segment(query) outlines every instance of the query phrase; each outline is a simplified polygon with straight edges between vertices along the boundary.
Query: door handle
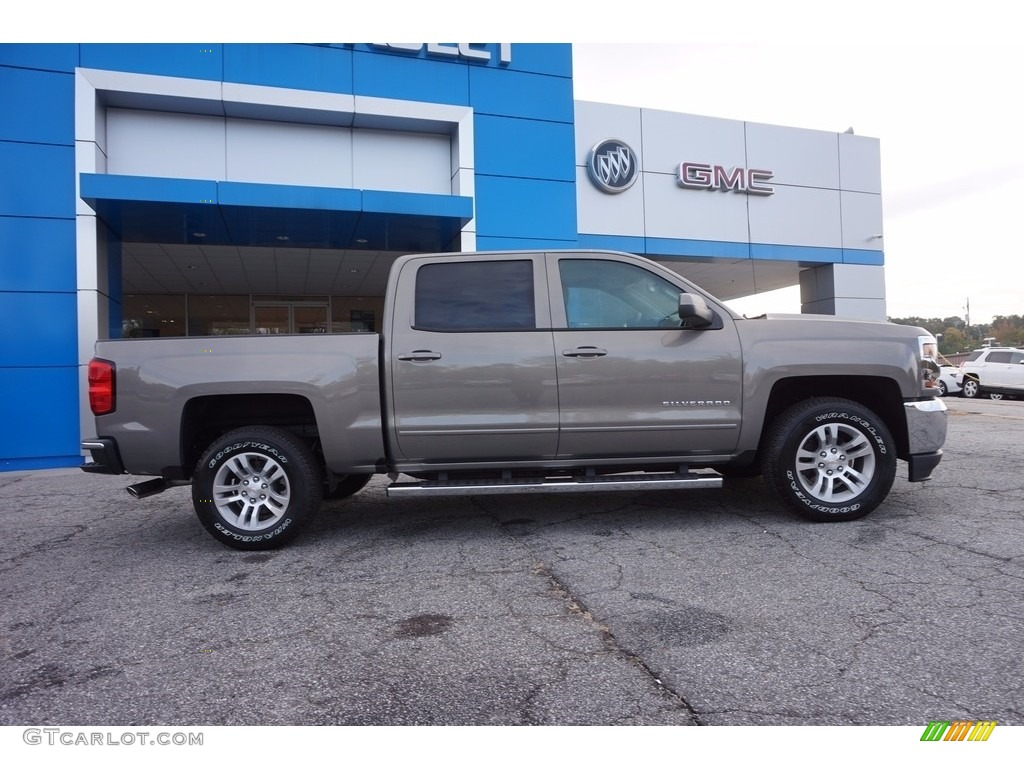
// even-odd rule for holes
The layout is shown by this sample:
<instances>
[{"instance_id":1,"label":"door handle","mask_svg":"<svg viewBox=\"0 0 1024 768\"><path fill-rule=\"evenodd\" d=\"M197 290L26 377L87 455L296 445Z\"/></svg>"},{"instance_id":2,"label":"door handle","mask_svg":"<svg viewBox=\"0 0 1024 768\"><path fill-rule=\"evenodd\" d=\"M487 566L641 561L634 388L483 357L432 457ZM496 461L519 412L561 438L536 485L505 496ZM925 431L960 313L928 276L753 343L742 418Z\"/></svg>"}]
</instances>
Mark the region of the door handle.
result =
<instances>
[{"instance_id":1,"label":"door handle","mask_svg":"<svg viewBox=\"0 0 1024 768\"><path fill-rule=\"evenodd\" d=\"M410 353L401 353L397 355L398 360L403 361L423 362L441 359L442 355L438 353L427 350L416 350Z\"/></svg>"},{"instance_id":2,"label":"door handle","mask_svg":"<svg viewBox=\"0 0 1024 768\"><path fill-rule=\"evenodd\" d=\"M573 349L566 349L562 351L562 355L568 357L574 357L586 359L590 359L600 357L607 355L607 350L591 346L583 346Z\"/></svg>"}]
</instances>

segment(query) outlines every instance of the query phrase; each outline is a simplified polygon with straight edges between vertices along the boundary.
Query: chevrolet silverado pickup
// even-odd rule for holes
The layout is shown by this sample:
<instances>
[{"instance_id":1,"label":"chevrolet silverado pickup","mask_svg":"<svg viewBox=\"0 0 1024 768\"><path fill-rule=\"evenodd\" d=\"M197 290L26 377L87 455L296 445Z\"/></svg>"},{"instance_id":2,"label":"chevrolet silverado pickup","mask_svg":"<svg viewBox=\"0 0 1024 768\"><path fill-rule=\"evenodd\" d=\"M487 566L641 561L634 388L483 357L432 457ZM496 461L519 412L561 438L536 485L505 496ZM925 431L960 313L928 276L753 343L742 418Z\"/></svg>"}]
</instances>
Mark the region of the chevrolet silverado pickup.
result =
<instances>
[{"instance_id":1,"label":"chevrolet silverado pickup","mask_svg":"<svg viewBox=\"0 0 1024 768\"><path fill-rule=\"evenodd\" d=\"M87 374L97 436L83 441L87 472L154 476L127 489L139 499L178 484L190 484L197 518L215 539L240 550L267 549L287 543L310 521L324 500L354 495L376 474L389 475L388 495L484 494L720 487L724 477L758 474L781 501L810 521L860 519L884 501L902 459L911 482L928 480L941 458L948 417L937 388L936 340L920 328L805 314L743 318L678 274L640 256L594 250L408 255L395 260L387 287L383 333L99 340Z\"/></svg>"}]
</instances>

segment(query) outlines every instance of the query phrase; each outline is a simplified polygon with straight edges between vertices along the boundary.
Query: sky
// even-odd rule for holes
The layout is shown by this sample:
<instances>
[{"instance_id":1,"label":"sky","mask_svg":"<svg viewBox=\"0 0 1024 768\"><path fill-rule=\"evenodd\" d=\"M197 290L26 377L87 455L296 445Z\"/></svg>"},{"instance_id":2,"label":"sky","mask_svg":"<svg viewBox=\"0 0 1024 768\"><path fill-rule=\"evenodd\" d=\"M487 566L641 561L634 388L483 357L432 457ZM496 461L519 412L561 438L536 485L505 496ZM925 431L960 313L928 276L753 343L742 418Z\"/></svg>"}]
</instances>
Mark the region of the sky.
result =
<instances>
[{"instance_id":1,"label":"sky","mask_svg":"<svg viewBox=\"0 0 1024 768\"><path fill-rule=\"evenodd\" d=\"M585 4L559 4L546 0L493 4L472 0L390 0L385 4L325 4L311 0L251 4L241 17L233 6L200 0L176 0L173 12L147 17L136 0L96 0L90 3L53 2L16 5L6 11L0 40L153 42L209 40L230 41L503 40L517 42L571 42L574 50L574 90L576 99L839 132L847 130L880 139L887 305L889 317L963 317L969 300L971 323L989 322L994 315L1024 314L1024 255L1018 227L1024 207L1024 140L1021 128L1024 56L1020 25L1010 3L987 0L865 0L828 4L818 0L717 0L713 3L592 0ZM797 288L761 295L730 305L746 313L800 311Z\"/></svg>"}]
</instances>

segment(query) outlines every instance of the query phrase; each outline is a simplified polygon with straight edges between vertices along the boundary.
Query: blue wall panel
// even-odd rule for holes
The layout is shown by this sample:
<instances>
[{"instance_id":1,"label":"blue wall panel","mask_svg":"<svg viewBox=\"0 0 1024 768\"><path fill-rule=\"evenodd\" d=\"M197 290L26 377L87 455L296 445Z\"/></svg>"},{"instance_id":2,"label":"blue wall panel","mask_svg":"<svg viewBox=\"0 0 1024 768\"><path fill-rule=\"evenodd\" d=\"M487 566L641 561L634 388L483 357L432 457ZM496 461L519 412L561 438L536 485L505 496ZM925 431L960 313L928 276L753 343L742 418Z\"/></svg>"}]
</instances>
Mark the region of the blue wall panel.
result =
<instances>
[{"instance_id":1,"label":"blue wall panel","mask_svg":"<svg viewBox=\"0 0 1024 768\"><path fill-rule=\"evenodd\" d=\"M0 327L5 331L0 336L0 367L35 367L77 364L77 295L73 293L44 293L8 292L0 294Z\"/></svg>"},{"instance_id":2,"label":"blue wall panel","mask_svg":"<svg viewBox=\"0 0 1024 768\"><path fill-rule=\"evenodd\" d=\"M652 255L699 257L713 257L735 259L752 259L750 244L746 242L737 242L663 238L655 238L647 237L646 242L645 254Z\"/></svg>"},{"instance_id":3,"label":"blue wall panel","mask_svg":"<svg viewBox=\"0 0 1024 768\"><path fill-rule=\"evenodd\" d=\"M74 147L10 142L0 142L0 215L40 217L58 217L75 218L74 174Z\"/></svg>"},{"instance_id":4,"label":"blue wall panel","mask_svg":"<svg viewBox=\"0 0 1024 768\"><path fill-rule=\"evenodd\" d=\"M476 150L476 173L483 174L574 182L576 177L574 158L574 128L571 124L491 116L477 114L474 123L474 135Z\"/></svg>"},{"instance_id":5,"label":"blue wall panel","mask_svg":"<svg viewBox=\"0 0 1024 768\"><path fill-rule=\"evenodd\" d=\"M467 72L468 67L456 62L419 59L413 56L385 53L374 53L357 50L353 52L353 77L354 93L360 95L458 105L469 105L469 80Z\"/></svg>"},{"instance_id":6,"label":"blue wall panel","mask_svg":"<svg viewBox=\"0 0 1024 768\"><path fill-rule=\"evenodd\" d=\"M506 68L517 71L528 72L566 77L572 77L572 55L571 44L554 43L540 44L532 43L530 44L512 44L512 61Z\"/></svg>"},{"instance_id":7,"label":"blue wall panel","mask_svg":"<svg viewBox=\"0 0 1024 768\"><path fill-rule=\"evenodd\" d=\"M478 176L476 180L477 202L477 234L482 237L527 238L563 240L575 244L577 237L575 183L557 182L484 176Z\"/></svg>"},{"instance_id":8,"label":"blue wall panel","mask_svg":"<svg viewBox=\"0 0 1024 768\"><path fill-rule=\"evenodd\" d=\"M218 200L222 205L243 206L251 206L265 208L291 208L321 210L357 211L361 209L361 195L359 190L237 182L218 182L217 187Z\"/></svg>"},{"instance_id":9,"label":"blue wall panel","mask_svg":"<svg viewBox=\"0 0 1024 768\"><path fill-rule=\"evenodd\" d=\"M74 76L69 74L8 67L0 67L0 94L3 100L3 107L0 111L0 140L74 145Z\"/></svg>"},{"instance_id":10,"label":"blue wall panel","mask_svg":"<svg viewBox=\"0 0 1024 768\"><path fill-rule=\"evenodd\" d=\"M0 470L27 469L57 466L73 466L82 463L79 455L78 382L78 366L66 366L53 368L0 368L0 422L4 425L0 433Z\"/></svg>"},{"instance_id":11,"label":"blue wall panel","mask_svg":"<svg viewBox=\"0 0 1024 768\"><path fill-rule=\"evenodd\" d=\"M480 113L539 119L571 123L575 117L571 79L478 67L470 69L469 74L471 103L475 111Z\"/></svg>"},{"instance_id":12,"label":"blue wall panel","mask_svg":"<svg viewBox=\"0 0 1024 768\"><path fill-rule=\"evenodd\" d=\"M72 73L77 65L79 53L79 44L53 44L5 43L0 45L0 66L5 65Z\"/></svg>"},{"instance_id":13,"label":"blue wall panel","mask_svg":"<svg viewBox=\"0 0 1024 768\"><path fill-rule=\"evenodd\" d=\"M787 261L797 261L809 263L843 263L843 250L839 248L750 243L751 258L756 259Z\"/></svg>"},{"instance_id":14,"label":"blue wall panel","mask_svg":"<svg viewBox=\"0 0 1024 768\"><path fill-rule=\"evenodd\" d=\"M222 46L218 44L202 43L184 44L82 44L80 53L81 67L209 80L221 80L223 71Z\"/></svg>"},{"instance_id":15,"label":"blue wall panel","mask_svg":"<svg viewBox=\"0 0 1024 768\"><path fill-rule=\"evenodd\" d=\"M884 252L875 250L857 249L842 249L842 263L850 264L873 265L884 265Z\"/></svg>"},{"instance_id":16,"label":"blue wall panel","mask_svg":"<svg viewBox=\"0 0 1024 768\"><path fill-rule=\"evenodd\" d=\"M75 291L77 282L76 271L76 227L74 219L47 219L10 217L0 216L0 291Z\"/></svg>"},{"instance_id":17,"label":"blue wall panel","mask_svg":"<svg viewBox=\"0 0 1024 768\"><path fill-rule=\"evenodd\" d=\"M284 44L231 44L223 46L224 68L225 81L287 88L342 93L352 93L352 52L344 49L310 45Z\"/></svg>"},{"instance_id":18,"label":"blue wall panel","mask_svg":"<svg viewBox=\"0 0 1024 768\"><path fill-rule=\"evenodd\" d=\"M623 251L629 253L644 255L647 251L645 238L641 236L595 235L581 233L578 237L578 244L580 248L587 249Z\"/></svg>"}]
</instances>

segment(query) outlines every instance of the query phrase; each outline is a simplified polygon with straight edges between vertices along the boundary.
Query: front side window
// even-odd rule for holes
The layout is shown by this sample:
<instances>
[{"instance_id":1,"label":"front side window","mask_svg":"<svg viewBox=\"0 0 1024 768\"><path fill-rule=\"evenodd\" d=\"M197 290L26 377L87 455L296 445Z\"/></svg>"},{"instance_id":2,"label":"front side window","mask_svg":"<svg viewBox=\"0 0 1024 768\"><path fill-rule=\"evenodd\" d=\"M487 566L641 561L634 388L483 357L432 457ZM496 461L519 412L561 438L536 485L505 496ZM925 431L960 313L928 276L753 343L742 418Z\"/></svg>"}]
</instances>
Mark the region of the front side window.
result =
<instances>
[{"instance_id":1,"label":"front side window","mask_svg":"<svg viewBox=\"0 0 1024 768\"><path fill-rule=\"evenodd\" d=\"M443 331L482 331L527 330L536 328L534 295L533 264L528 260L507 261L454 262L425 265L418 270L416 278L415 301L415 327L420 330Z\"/></svg>"},{"instance_id":2,"label":"front side window","mask_svg":"<svg viewBox=\"0 0 1024 768\"><path fill-rule=\"evenodd\" d=\"M582 259L562 259L559 264L568 328L618 328L651 329L682 327L678 312L681 289L663 278L639 266L613 261Z\"/></svg>"}]
</instances>

